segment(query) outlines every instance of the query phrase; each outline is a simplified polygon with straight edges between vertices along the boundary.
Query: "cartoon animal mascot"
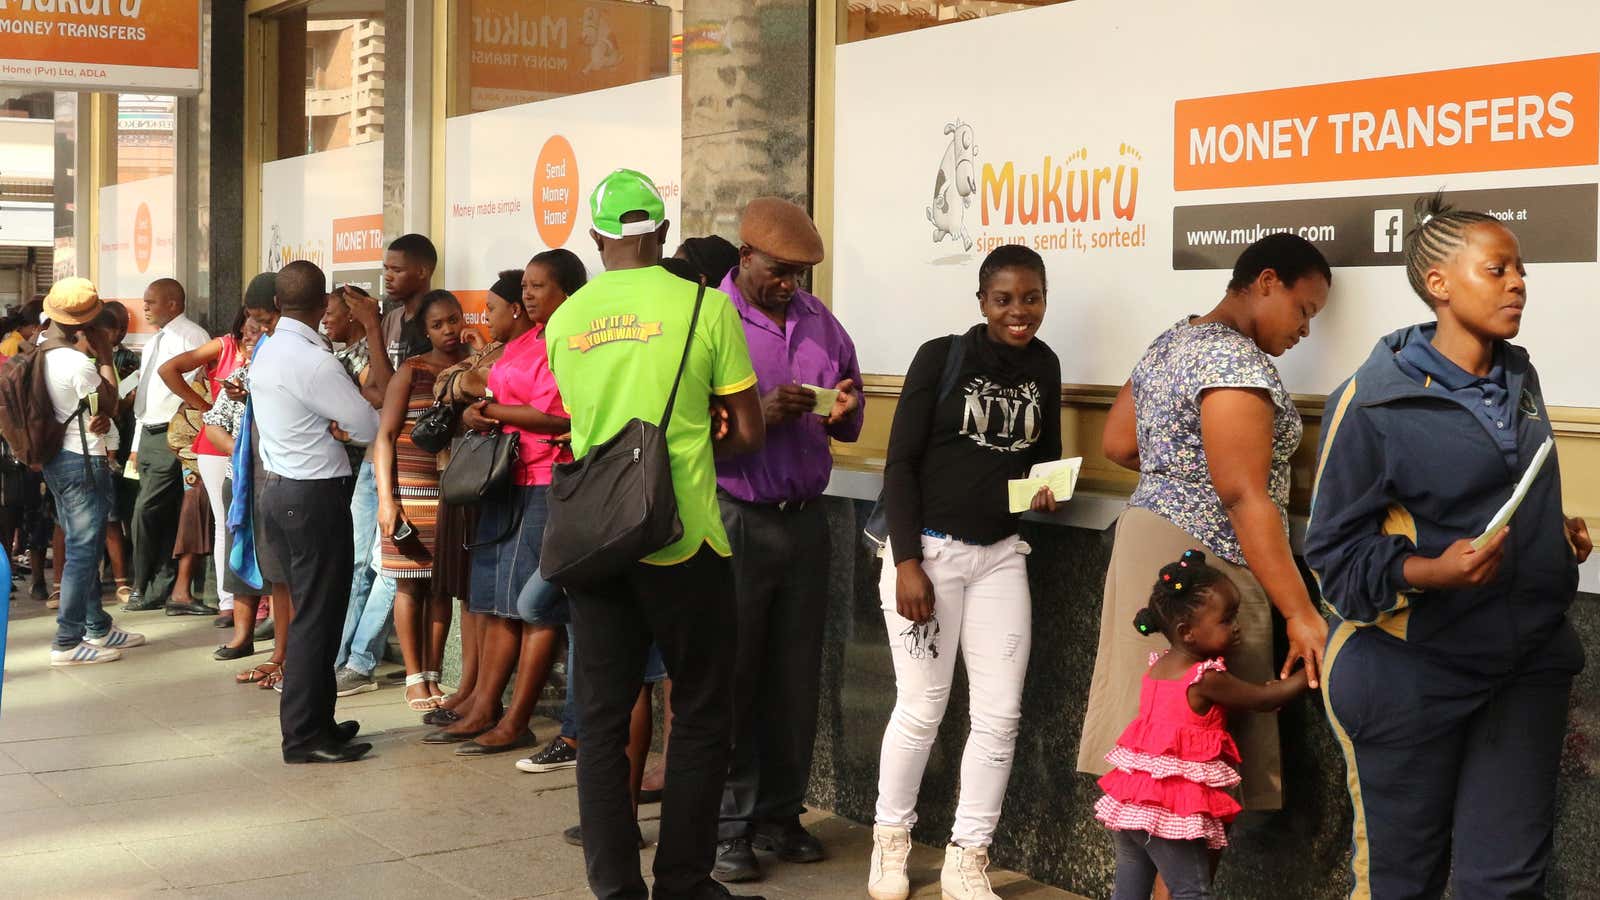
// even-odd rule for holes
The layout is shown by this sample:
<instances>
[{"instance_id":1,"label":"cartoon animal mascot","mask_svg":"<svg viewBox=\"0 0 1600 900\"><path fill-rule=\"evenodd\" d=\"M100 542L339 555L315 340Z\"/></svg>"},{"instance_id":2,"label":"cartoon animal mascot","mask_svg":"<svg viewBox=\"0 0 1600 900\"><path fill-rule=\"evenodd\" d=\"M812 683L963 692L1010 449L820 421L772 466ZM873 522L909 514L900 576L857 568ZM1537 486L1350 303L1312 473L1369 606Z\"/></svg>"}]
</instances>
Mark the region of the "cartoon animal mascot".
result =
<instances>
[{"instance_id":1,"label":"cartoon animal mascot","mask_svg":"<svg viewBox=\"0 0 1600 900\"><path fill-rule=\"evenodd\" d=\"M967 251L973 246L973 240L966 230L964 222L964 209L970 205L977 190L977 180L975 164L977 149L973 128L958 119L944 127L944 133L952 137L943 155L934 186L932 202L927 208L927 218L934 227L933 242L938 243L946 237L960 241ZM953 201L952 192L960 197L959 209Z\"/></svg>"}]
</instances>

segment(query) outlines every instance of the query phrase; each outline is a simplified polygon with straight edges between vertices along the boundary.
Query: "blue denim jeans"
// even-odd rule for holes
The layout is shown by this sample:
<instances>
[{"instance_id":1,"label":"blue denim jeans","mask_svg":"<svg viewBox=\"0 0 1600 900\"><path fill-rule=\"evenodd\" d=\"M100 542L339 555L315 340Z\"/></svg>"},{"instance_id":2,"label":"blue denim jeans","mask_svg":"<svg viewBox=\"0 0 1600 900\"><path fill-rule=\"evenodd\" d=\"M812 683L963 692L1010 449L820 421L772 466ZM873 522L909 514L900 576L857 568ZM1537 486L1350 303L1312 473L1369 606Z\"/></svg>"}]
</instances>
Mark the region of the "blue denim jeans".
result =
<instances>
[{"instance_id":1,"label":"blue denim jeans","mask_svg":"<svg viewBox=\"0 0 1600 900\"><path fill-rule=\"evenodd\" d=\"M100 573L100 563L104 553L107 516L114 497L114 489L110 471L102 460L89 460L87 466L83 454L62 450L44 466L44 477L54 499L57 520L64 532L65 558L61 576L57 634L54 643L56 649L73 649L85 636L102 637L112 628L112 618L102 609Z\"/></svg>"},{"instance_id":2,"label":"blue denim jeans","mask_svg":"<svg viewBox=\"0 0 1600 900\"><path fill-rule=\"evenodd\" d=\"M568 642L566 667L567 677L566 694L562 712L560 736L573 741L577 740L579 719L575 694L576 671L575 662L575 634L569 618L566 628ZM646 685L653 685L668 679L668 674L658 645L651 644L643 680Z\"/></svg>"},{"instance_id":3,"label":"blue denim jeans","mask_svg":"<svg viewBox=\"0 0 1600 900\"><path fill-rule=\"evenodd\" d=\"M396 589L394 579L378 576L371 564L376 540L378 499L372 463L366 459L360 465L351 504L353 525L354 567L350 591L350 599L335 667L348 667L364 675L371 675L382 655L391 621Z\"/></svg>"}]
</instances>

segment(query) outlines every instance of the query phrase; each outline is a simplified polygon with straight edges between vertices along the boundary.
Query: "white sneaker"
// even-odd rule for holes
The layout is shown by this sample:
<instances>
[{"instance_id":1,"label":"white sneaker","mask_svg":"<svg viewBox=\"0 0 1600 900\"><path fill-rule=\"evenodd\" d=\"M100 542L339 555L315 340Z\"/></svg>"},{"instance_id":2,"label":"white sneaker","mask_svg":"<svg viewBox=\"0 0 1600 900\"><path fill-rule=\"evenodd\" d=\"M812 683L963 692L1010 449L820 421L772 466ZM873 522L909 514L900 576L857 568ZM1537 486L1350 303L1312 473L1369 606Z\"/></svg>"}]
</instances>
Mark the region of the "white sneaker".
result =
<instances>
[{"instance_id":1,"label":"white sneaker","mask_svg":"<svg viewBox=\"0 0 1600 900\"><path fill-rule=\"evenodd\" d=\"M897 826L875 825L873 830L874 844L869 871L868 894L874 900L907 900L910 893L907 865L911 844L909 828Z\"/></svg>"},{"instance_id":2,"label":"white sneaker","mask_svg":"<svg viewBox=\"0 0 1600 900\"><path fill-rule=\"evenodd\" d=\"M93 647L118 651L146 644L146 639L144 635L125 631L114 626L107 634L98 638L92 637L85 637L83 642Z\"/></svg>"},{"instance_id":3,"label":"white sneaker","mask_svg":"<svg viewBox=\"0 0 1600 900\"><path fill-rule=\"evenodd\" d=\"M121 658L120 651L113 649L96 647L86 642L82 642L74 648L63 650L52 649L50 653L50 665L54 667L88 665L111 662Z\"/></svg>"},{"instance_id":4,"label":"white sneaker","mask_svg":"<svg viewBox=\"0 0 1600 900\"><path fill-rule=\"evenodd\" d=\"M986 848L965 848L952 844L947 847L945 860L941 875L942 900L999 900L986 874L989 858Z\"/></svg>"}]
</instances>

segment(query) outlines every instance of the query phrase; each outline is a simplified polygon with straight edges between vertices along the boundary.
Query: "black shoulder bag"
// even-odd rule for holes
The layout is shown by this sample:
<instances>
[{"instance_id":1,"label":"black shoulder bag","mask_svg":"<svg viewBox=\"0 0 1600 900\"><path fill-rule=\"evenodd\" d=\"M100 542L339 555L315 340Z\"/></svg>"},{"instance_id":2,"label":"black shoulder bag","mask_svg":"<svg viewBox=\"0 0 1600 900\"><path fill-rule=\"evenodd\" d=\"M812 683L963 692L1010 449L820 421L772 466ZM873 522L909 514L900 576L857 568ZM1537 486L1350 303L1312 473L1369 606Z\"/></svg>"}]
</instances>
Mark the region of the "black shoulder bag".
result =
<instances>
[{"instance_id":1,"label":"black shoulder bag","mask_svg":"<svg viewBox=\"0 0 1600 900\"><path fill-rule=\"evenodd\" d=\"M863 529L863 541L868 551L876 555L887 545L889 529L885 496L888 489L884 488L869 515ZM954 390L964 361L964 334L951 335L951 340L935 400L935 409Z\"/></svg>"},{"instance_id":2,"label":"black shoulder bag","mask_svg":"<svg viewBox=\"0 0 1600 900\"><path fill-rule=\"evenodd\" d=\"M547 499L548 516L543 539L540 564L542 578L565 587L584 586L616 576L645 557L682 538L684 529L678 515L666 437L677 393L690 351L706 287L702 280L697 293L680 364L659 425L632 418L610 439L589 449L582 459L556 465Z\"/></svg>"}]
</instances>

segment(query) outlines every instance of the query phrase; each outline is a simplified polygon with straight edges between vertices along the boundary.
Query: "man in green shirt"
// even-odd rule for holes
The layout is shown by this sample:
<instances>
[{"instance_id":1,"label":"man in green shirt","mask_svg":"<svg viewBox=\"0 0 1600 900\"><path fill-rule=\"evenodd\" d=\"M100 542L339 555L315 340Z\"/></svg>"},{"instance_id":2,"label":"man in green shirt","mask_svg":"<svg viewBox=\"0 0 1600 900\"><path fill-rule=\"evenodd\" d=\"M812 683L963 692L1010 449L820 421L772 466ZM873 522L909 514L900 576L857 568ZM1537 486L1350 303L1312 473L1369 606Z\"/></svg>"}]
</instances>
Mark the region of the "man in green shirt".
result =
<instances>
[{"instance_id":1,"label":"man in green shirt","mask_svg":"<svg viewBox=\"0 0 1600 900\"><path fill-rule=\"evenodd\" d=\"M592 231L606 269L562 305L545 326L549 360L571 420L572 450L578 458L613 436L632 418L659 422L688 339L690 349L666 437L683 536L607 582L571 592L580 719L579 808L590 888L598 898L645 898L649 895L639 869L638 836L625 752L631 714L652 641L658 645L673 680L673 745L666 774L672 788L662 807L660 839L654 867L656 900L697 900L731 896L709 873L713 865L721 796L730 760L734 626L734 593L728 543L716 496L711 405L714 397L727 416L725 434L716 441L716 454L737 454L761 448L765 427L741 320L725 294L708 288L692 336L688 332L697 287L658 266L669 228L661 196L648 176L621 168L600 183L591 196Z\"/></svg>"}]
</instances>

